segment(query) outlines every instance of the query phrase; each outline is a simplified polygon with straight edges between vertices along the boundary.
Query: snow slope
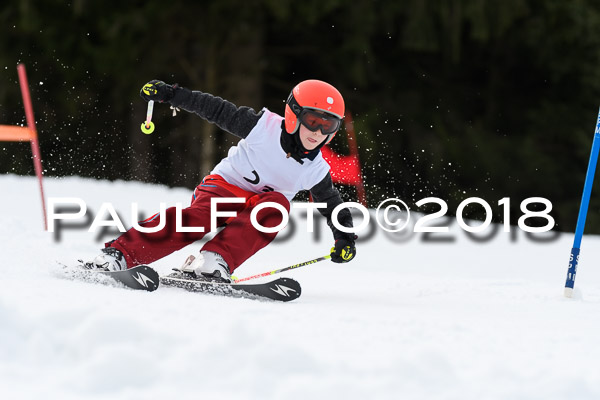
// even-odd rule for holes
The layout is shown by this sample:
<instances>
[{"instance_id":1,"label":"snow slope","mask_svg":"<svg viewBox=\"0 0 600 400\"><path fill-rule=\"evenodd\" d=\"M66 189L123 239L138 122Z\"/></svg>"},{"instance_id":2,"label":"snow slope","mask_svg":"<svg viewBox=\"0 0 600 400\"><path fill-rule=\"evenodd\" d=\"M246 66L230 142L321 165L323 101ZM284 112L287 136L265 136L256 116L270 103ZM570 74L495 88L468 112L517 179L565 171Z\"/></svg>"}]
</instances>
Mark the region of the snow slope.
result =
<instances>
[{"instance_id":1,"label":"snow slope","mask_svg":"<svg viewBox=\"0 0 600 400\"><path fill-rule=\"evenodd\" d=\"M376 229L373 239L358 244L358 258L346 265L323 262L283 274L301 281L303 297L288 304L196 294L168 287L148 293L63 279L54 261L73 263L77 258L91 259L101 246L94 234L72 229L64 231L59 242L42 228L38 189L34 177L0 176L0 241L2 248L0 283L0 388L4 399L166 399L218 398L279 399L335 398L354 399L597 399L600 395L600 312L600 237L585 236L575 299L564 299L562 293L572 235L563 235L547 243L536 243L518 231L515 240L501 231L491 240L477 244L453 225L451 243L428 242L416 234L401 242ZM80 197L96 212L102 202L111 202L128 222L130 203L136 201L148 216L160 203L189 203L190 191L136 183L66 178L45 180L47 197ZM326 255L332 242L328 230L317 241L307 232L302 218L296 218L298 228L292 239L265 248L236 272L240 277ZM201 247L199 243L157 262L154 266L162 275Z\"/></svg>"}]
</instances>

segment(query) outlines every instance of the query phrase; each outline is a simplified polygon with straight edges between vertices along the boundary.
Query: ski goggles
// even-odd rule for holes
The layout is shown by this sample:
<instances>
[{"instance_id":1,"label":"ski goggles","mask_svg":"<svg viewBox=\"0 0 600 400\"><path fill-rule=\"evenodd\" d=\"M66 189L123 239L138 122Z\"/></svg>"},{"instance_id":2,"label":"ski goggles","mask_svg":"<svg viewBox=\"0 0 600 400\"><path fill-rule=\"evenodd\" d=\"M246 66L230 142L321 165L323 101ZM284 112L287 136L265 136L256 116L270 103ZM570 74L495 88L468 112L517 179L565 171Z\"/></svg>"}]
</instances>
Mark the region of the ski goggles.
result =
<instances>
[{"instance_id":1,"label":"ski goggles","mask_svg":"<svg viewBox=\"0 0 600 400\"><path fill-rule=\"evenodd\" d=\"M303 109L299 117L300 122L307 128L314 133L320 129L323 135L329 135L334 133L340 128L341 124L341 119L335 116L331 115L324 114L314 111L310 109Z\"/></svg>"}]
</instances>

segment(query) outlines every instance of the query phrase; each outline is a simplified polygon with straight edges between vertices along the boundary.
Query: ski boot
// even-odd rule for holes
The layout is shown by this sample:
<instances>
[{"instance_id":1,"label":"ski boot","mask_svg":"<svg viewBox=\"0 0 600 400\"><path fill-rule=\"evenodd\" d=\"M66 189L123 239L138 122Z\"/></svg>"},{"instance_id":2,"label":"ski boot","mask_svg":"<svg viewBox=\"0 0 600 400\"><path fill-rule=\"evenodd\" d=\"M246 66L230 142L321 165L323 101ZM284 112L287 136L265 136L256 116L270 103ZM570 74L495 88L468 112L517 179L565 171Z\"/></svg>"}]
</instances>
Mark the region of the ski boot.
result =
<instances>
[{"instance_id":1,"label":"ski boot","mask_svg":"<svg viewBox=\"0 0 600 400\"><path fill-rule=\"evenodd\" d=\"M223 258L220 254L209 251L201 251L199 257L189 256L180 269L183 273L190 274L198 278L205 278L213 281L230 283L232 279L227 262Z\"/></svg>"},{"instance_id":2,"label":"ski boot","mask_svg":"<svg viewBox=\"0 0 600 400\"><path fill-rule=\"evenodd\" d=\"M127 269L127 265L123 255L120 251L115 248L108 247L101 250L102 254L101 254L94 258L94 260L90 262L82 262L82 266L87 269L93 270L106 271L118 271Z\"/></svg>"}]
</instances>

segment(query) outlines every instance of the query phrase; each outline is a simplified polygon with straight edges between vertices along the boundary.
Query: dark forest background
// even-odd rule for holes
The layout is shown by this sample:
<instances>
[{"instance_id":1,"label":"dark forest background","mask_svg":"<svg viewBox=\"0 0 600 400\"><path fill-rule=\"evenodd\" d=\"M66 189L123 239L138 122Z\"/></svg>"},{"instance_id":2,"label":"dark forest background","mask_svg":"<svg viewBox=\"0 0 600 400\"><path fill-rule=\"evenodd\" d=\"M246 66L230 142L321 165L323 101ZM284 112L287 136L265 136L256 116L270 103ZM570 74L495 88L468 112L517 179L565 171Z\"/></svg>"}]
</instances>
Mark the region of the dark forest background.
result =
<instances>
[{"instance_id":1,"label":"dark forest background","mask_svg":"<svg viewBox=\"0 0 600 400\"><path fill-rule=\"evenodd\" d=\"M574 230L600 99L600 2L589 0L448 0L366 1L319 0L111 1L61 1L5 0L0 8L0 124L25 124L16 70L17 63L26 64L40 140L46 176L76 175L105 179L138 180L192 188L225 154L236 138L184 111L173 118L168 106L155 104L153 135L142 135L139 124L145 119L146 103L138 97L139 88L152 78L216 94L237 104L283 112L284 102L292 87L301 80L315 78L330 82L340 90L353 117L371 207L388 197L399 197L411 204L429 195L445 199L453 211L461 200L477 195L491 204L500 221L499 199L511 197L513 224L521 213L518 204L527 197L542 196L552 200L558 231ZM0 147L0 173L33 174L29 144L1 142ZM593 192L586 232L600 233L600 191ZM339 133L332 147L341 154L347 151L345 133ZM343 188L345 200L355 198L354 188ZM477 219L480 207L473 207L468 216Z\"/></svg>"}]
</instances>

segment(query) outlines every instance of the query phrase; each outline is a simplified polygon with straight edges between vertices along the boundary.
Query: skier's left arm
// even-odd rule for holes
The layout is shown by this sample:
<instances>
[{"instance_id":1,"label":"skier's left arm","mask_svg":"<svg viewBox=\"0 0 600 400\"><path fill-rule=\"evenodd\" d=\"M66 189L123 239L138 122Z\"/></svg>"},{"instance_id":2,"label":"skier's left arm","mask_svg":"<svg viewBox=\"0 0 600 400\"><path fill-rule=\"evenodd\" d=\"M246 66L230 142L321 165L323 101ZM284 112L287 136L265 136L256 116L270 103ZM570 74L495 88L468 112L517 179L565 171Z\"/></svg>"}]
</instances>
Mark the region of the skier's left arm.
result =
<instances>
[{"instance_id":1,"label":"skier's left arm","mask_svg":"<svg viewBox=\"0 0 600 400\"><path fill-rule=\"evenodd\" d=\"M215 124L220 128L240 138L246 138L262 116L263 112L255 112L252 108L243 106L239 107L230 102L212 94L199 91L194 91L178 86L177 84L171 85L159 80L153 80L145 84L140 91L140 95L146 102L150 100L169 103L173 106L196 114L207 121Z\"/></svg>"},{"instance_id":2,"label":"skier's left arm","mask_svg":"<svg viewBox=\"0 0 600 400\"><path fill-rule=\"evenodd\" d=\"M342 201L339 191L334 187L330 173L327 176L310 190L315 202L327 203L327 207L318 209L327 220L327 224L331 229L335 240L335 244L330 253L332 261L339 263L347 262L351 260L355 257L356 253L355 241L358 237L353 233L342 232L333 225L331 217L333 211ZM340 225L349 228L353 228L353 220L350 212L346 207L338 213L337 219Z\"/></svg>"}]
</instances>

